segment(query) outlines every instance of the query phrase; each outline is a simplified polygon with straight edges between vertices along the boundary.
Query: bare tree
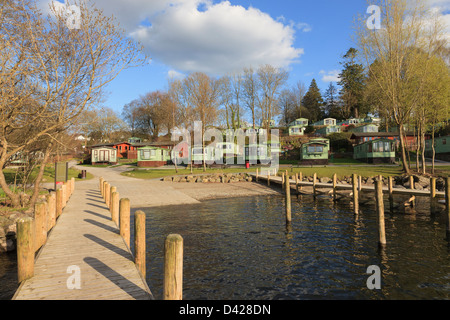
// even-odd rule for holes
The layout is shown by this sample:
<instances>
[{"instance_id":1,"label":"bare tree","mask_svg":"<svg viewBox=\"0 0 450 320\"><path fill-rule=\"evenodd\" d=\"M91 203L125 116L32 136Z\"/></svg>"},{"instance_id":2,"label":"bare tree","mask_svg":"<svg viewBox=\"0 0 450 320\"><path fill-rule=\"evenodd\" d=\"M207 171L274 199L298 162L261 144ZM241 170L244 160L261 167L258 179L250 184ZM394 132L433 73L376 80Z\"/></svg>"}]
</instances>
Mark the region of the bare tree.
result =
<instances>
[{"instance_id":1,"label":"bare tree","mask_svg":"<svg viewBox=\"0 0 450 320\"><path fill-rule=\"evenodd\" d=\"M94 7L90 2L76 1L72 3L80 9L81 17L80 29L69 29L66 24L68 19L53 6L54 16L43 17L31 1L23 0L19 1L5 0L0 6L0 165L3 169L8 159L44 138L54 141L56 134L67 129L86 107L98 101L102 94L102 88L112 81L123 69L144 63L147 58L140 56L140 47L126 37L113 18L104 16L101 10ZM11 201L13 206L20 206L20 196L10 189L3 173L0 173L0 185ZM45 160L41 166L39 175L44 172ZM41 182L37 178L36 185Z\"/></svg>"}]
</instances>

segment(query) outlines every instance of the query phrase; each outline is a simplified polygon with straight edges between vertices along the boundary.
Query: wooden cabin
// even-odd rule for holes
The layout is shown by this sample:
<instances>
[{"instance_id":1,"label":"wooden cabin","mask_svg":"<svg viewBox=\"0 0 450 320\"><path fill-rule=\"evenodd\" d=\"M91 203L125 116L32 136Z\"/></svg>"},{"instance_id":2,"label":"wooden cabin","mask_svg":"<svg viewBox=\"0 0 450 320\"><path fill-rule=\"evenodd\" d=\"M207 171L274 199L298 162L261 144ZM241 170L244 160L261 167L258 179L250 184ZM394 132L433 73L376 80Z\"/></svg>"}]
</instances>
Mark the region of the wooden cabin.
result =
<instances>
[{"instance_id":1,"label":"wooden cabin","mask_svg":"<svg viewBox=\"0 0 450 320\"><path fill-rule=\"evenodd\" d=\"M326 165L329 163L330 143L330 139L320 138L312 139L308 142L302 145L301 150L300 163L303 165Z\"/></svg>"},{"instance_id":2,"label":"wooden cabin","mask_svg":"<svg viewBox=\"0 0 450 320\"><path fill-rule=\"evenodd\" d=\"M290 126L289 129L289 136L304 136L304 133L306 129L306 127L302 126Z\"/></svg>"},{"instance_id":3,"label":"wooden cabin","mask_svg":"<svg viewBox=\"0 0 450 320\"><path fill-rule=\"evenodd\" d=\"M146 146L138 149L138 167L161 167L168 164L171 160L171 154L170 150L162 148L154 147L150 146Z\"/></svg>"},{"instance_id":4,"label":"wooden cabin","mask_svg":"<svg viewBox=\"0 0 450 320\"><path fill-rule=\"evenodd\" d=\"M380 138L382 139L371 140L358 145L354 147L354 159L372 164L379 164L384 163L395 164L395 157L396 141L385 138Z\"/></svg>"},{"instance_id":5,"label":"wooden cabin","mask_svg":"<svg viewBox=\"0 0 450 320\"><path fill-rule=\"evenodd\" d=\"M116 149L112 147L106 146L101 146L93 148L92 147L91 154L91 163L92 165L101 164L117 164L118 162L118 154Z\"/></svg>"}]
</instances>

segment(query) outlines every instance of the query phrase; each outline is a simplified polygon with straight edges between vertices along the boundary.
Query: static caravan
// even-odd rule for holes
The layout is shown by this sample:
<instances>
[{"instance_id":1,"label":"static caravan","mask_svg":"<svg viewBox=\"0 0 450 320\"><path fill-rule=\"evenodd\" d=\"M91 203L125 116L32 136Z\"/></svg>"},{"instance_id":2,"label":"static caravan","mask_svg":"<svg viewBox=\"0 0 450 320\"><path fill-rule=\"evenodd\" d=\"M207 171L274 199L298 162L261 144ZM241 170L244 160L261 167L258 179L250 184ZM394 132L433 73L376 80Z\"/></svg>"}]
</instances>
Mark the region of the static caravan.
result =
<instances>
[{"instance_id":1,"label":"static caravan","mask_svg":"<svg viewBox=\"0 0 450 320\"><path fill-rule=\"evenodd\" d=\"M364 124L366 125L361 125L351 129L350 132L369 133L378 133L379 131L379 126L374 124Z\"/></svg>"},{"instance_id":2,"label":"static caravan","mask_svg":"<svg viewBox=\"0 0 450 320\"><path fill-rule=\"evenodd\" d=\"M171 155L170 150L167 149L154 147L150 146L146 146L138 149L138 167L161 167L167 164L171 159Z\"/></svg>"},{"instance_id":3,"label":"static caravan","mask_svg":"<svg viewBox=\"0 0 450 320\"><path fill-rule=\"evenodd\" d=\"M395 155L396 141L384 138L380 139L372 140L358 145L354 147L354 159L373 164L377 164L386 163L395 164Z\"/></svg>"},{"instance_id":4,"label":"static caravan","mask_svg":"<svg viewBox=\"0 0 450 320\"><path fill-rule=\"evenodd\" d=\"M256 144L249 144L245 146L245 161L249 161L251 165L252 164L266 163L270 161L270 157L268 155L268 149L266 144L260 144L254 143Z\"/></svg>"},{"instance_id":5,"label":"static caravan","mask_svg":"<svg viewBox=\"0 0 450 320\"><path fill-rule=\"evenodd\" d=\"M435 138L435 158L439 160L446 161L450 161L450 136L442 136L444 137L439 137ZM433 150L432 149L432 140L430 139L431 140L426 140L426 150L425 152L426 156L431 158Z\"/></svg>"},{"instance_id":6,"label":"static caravan","mask_svg":"<svg viewBox=\"0 0 450 320\"><path fill-rule=\"evenodd\" d=\"M304 136L304 133L306 129L306 127L302 126L290 126L289 129L289 136Z\"/></svg>"},{"instance_id":7,"label":"static caravan","mask_svg":"<svg viewBox=\"0 0 450 320\"><path fill-rule=\"evenodd\" d=\"M319 139L312 139L308 142L303 144L301 148L301 156L300 160L301 164L306 165L326 165L329 163L330 141L329 139L317 138Z\"/></svg>"},{"instance_id":8,"label":"static caravan","mask_svg":"<svg viewBox=\"0 0 450 320\"><path fill-rule=\"evenodd\" d=\"M118 156L117 151L114 147L100 146L102 147L97 147L92 149L91 154L91 162L93 165L98 164L117 164L118 162Z\"/></svg>"},{"instance_id":9,"label":"static caravan","mask_svg":"<svg viewBox=\"0 0 450 320\"><path fill-rule=\"evenodd\" d=\"M337 120L333 118L327 118L313 124L313 126L317 127L326 126L336 126L337 124Z\"/></svg>"},{"instance_id":10,"label":"static caravan","mask_svg":"<svg viewBox=\"0 0 450 320\"><path fill-rule=\"evenodd\" d=\"M325 136L335 133L339 133L342 131L342 127L340 126L334 125L330 125L332 126L328 126L317 129L316 132L318 134Z\"/></svg>"}]
</instances>

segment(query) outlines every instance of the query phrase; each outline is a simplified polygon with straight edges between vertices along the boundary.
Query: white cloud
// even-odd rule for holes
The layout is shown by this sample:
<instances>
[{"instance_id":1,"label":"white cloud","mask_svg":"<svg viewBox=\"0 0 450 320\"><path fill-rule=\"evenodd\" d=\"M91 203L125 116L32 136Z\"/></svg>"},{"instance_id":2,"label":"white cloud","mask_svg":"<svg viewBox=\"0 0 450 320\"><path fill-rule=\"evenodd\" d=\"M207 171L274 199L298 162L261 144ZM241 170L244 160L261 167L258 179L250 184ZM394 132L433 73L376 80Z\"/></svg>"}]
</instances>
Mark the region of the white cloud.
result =
<instances>
[{"instance_id":1,"label":"white cloud","mask_svg":"<svg viewBox=\"0 0 450 320\"><path fill-rule=\"evenodd\" d=\"M339 82L340 80L339 73L340 75L340 70L334 70L328 71L322 70L318 73L321 75L323 75L322 80L324 82Z\"/></svg>"},{"instance_id":2,"label":"white cloud","mask_svg":"<svg viewBox=\"0 0 450 320\"><path fill-rule=\"evenodd\" d=\"M175 70L169 70L167 75L168 77L168 79L175 79L173 80L177 79L181 79L185 77L185 74L179 72Z\"/></svg>"},{"instance_id":3,"label":"white cloud","mask_svg":"<svg viewBox=\"0 0 450 320\"><path fill-rule=\"evenodd\" d=\"M278 67L287 67L304 53L303 49L294 48L294 29L274 19L268 15L255 8L246 9L241 6L233 6L227 1L215 4L206 3L202 11L198 10L198 4L191 1L169 7L165 11L155 15L148 27L141 26L131 34L143 44L149 55L178 70L186 72L200 71L212 74L223 74L239 70L249 65L271 64Z\"/></svg>"},{"instance_id":4,"label":"white cloud","mask_svg":"<svg viewBox=\"0 0 450 320\"><path fill-rule=\"evenodd\" d=\"M307 24L286 23L282 18L274 19L270 15L252 7L248 8L238 5L232 5L228 0L214 3L210 0L95 0L95 5L104 10L105 14L116 16L122 26L131 36L140 41L148 55L153 59L167 65L172 69L182 72L194 72L198 71L219 75L240 70L245 67L267 64L287 68L292 63L298 62L304 50L294 46L296 29L309 32L310 28ZM41 4L45 4L52 0L38 0Z\"/></svg>"}]
</instances>

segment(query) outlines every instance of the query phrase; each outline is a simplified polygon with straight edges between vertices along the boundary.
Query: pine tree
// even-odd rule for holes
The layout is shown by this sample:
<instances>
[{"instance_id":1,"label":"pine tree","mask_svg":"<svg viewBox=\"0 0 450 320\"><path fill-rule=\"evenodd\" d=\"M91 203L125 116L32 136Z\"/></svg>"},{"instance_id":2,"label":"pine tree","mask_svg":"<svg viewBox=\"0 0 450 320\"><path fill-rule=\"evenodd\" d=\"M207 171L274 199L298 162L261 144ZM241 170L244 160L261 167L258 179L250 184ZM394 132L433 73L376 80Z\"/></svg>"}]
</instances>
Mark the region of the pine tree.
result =
<instances>
[{"instance_id":1,"label":"pine tree","mask_svg":"<svg viewBox=\"0 0 450 320\"><path fill-rule=\"evenodd\" d=\"M342 113L340 109L339 102L337 95L338 95L338 91L335 85L331 82L325 93L325 105L326 115L331 118L340 119L342 119Z\"/></svg>"},{"instance_id":2,"label":"pine tree","mask_svg":"<svg viewBox=\"0 0 450 320\"><path fill-rule=\"evenodd\" d=\"M324 113L322 109L324 104L323 100L322 95L318 87L315 79L313 79L310 86L308 91L304 97L302 103L305 108L310 111L310 118L309 116L310 123L314 123L324 118Z\"/></svg>"},{"instance_id":3,"label":"pine tree","mask_svg":"<svg viewBox=\"0 0 450 320\"><path fill-rule=\"evenodd\" d=\"M366 78L363 65L359 64L355 62L358 53L356 49L350 48L347 53L343 56L344 60L341 64L343 65L343 69L339 76L341 80L338 84L343 88L340 93L343 104L343 114L344 118L350 118L351 116L358 118L364 113L369 113L364 103L364 94Z\"/></svg>"}]
</instances>

